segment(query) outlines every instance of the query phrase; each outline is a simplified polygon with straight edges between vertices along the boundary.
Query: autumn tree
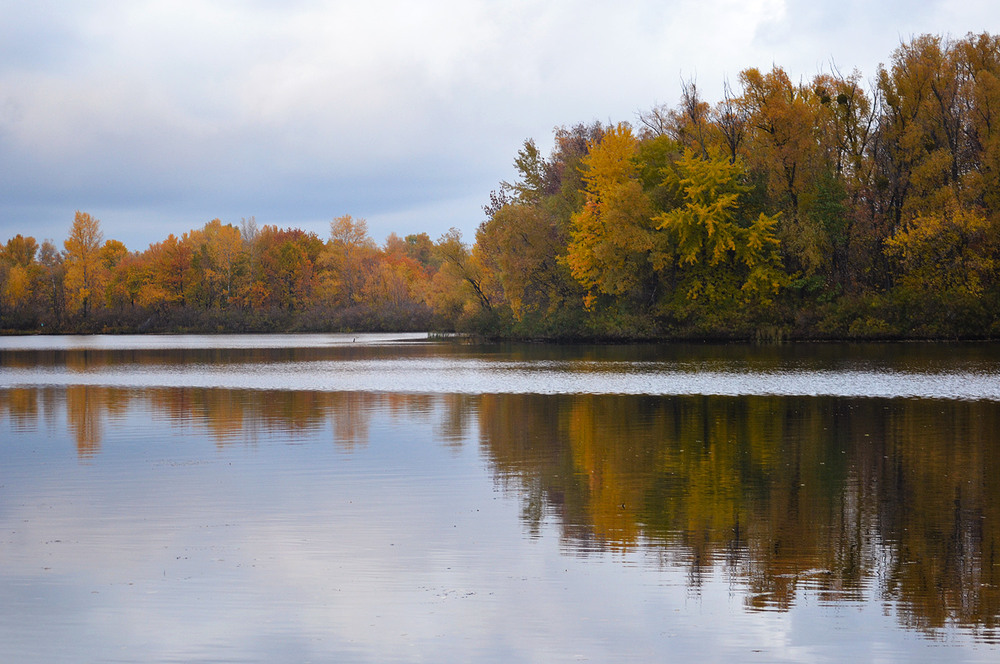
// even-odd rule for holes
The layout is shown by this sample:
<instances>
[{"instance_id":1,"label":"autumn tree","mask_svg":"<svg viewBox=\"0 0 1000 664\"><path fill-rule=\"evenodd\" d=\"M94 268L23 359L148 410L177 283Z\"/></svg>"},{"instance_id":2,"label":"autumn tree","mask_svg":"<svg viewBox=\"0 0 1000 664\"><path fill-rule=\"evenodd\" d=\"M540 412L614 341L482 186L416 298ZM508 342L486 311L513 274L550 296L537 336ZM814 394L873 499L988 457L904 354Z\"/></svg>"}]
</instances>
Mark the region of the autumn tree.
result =
<instances>
[{"instance_id":1,"label":"autumn tree","mask_svg":"<svg viewBox=\"0 0 1000 664\"><path fill-rule=\"evenodd\" d=\"M64 243L66 253L65 264L66 272L65 281L70 311L80 311L84 318L88 317L94 301L100 301L103 294L101 290L103 285L104 271L100 259L100 249L103 239L99 220L86 213L77 211L68 239Z\"/></svg>"},{"instance_id":2,"label":"autumn tree","mask_svg":"<svg viewBox=\"0 0 1000 664\"><path fill-rule=\"evenodd\" d=\"M135 252L127 252L118 260L110 270L105 290L105 299L107 308L121 312L135 310L141 290L148 276L147 266L141 256Z\"/></svg>"},{"instance_id":3,"label":"autumn tree","mask_svg":"<svg viewBox=\"0 0 1000 664\"><path fill-rule=\"evenodd\" d=\"M423 306L418 302L422 296L424 283L428 278L425 268L407 253L408 245L403 239L391 233L380 252L376 252L372 268L366 279L359 297L359 301L370 308L373 319L381 321L393 320L402 325L408 316L417 314L416 310Z\"/></svg>"},{"instance_id":4,"label":"autumn tree","mask_svg":"<svg viewBox=\"0 0 1000 664\"><path fill-rule=\"evenodd\" d=\"M187 239L192 248L192 266L193 276L189 287L192 301L204 307L214 307L225 308L236 295L239 286L238 281L245 273L248 262L243 240L240 230L231 224L224 224L218 219L213 219L200 230L191 232Z\"/></svg>"},{"instance_id":5,"label":"autumn tree","mask_svg":"<svg viewBox=\"0 0 1000 664\"><path fill-rule=\"evenodd\" d=\"M65 291L64 287L65 273L65 264L63 256L52 240L44 240L39 248L37 262L40 269L39 274L37 291L41 308L40 323L43 327L46 323L51 328L61 323L65 310Z\"/></svg>"},{"instance_id":6,"label":"autumn tree","mask_svg":"<svg viewBox=\"0 0 1000 664\"><path fill-rule=\"evenodd\" d=\"M484 287L482 270L478 261L462 238L461 232L457 229L453 228L440 237L435 244L434 252L441 265L427 286L425 298L428 304L440 318L453 326L464 319L468 319L480 312L492 313L494 306Z\"/></svg>"},{"instance_id":7,"label":"autumn tree","mask_svg":"<svg viewBox=\"0 0 1000 664\"><path fill-rule=\"evenodd\" d=\"M954 47L964 94L959 102L964 106L966 123L963 129L971 159L968 171L965 175L964 204L982 206L994 212L1000 211L1000 36L984 33L976 35L969 35Z\"/></svg>"},{"instance_id":8,"label":"autumn tree","mask_svg":"<svg viewBox=\"0 0 1000 664\"><path fill-rule=\"evenodd\" d=\"M885 146L879 166L890 195L891 233L918 215L944 211L953 201L963 201L964 175L970 170L972 153L968 149L968 105L962 102L965 91L959 64L959 52L955 43L939 36L922 35L897 47L889 67L880 67L877 76L883 102L880 138Z\"/></svg>"},{"instance_id":9,"label":"autumn tree","mask_svg":"<svg viewBox=\"0 0 1000 664\"><path fill-rule=\"evenodd\" d=\"M515 203L504 206L478 228L474 250L481 264L487 268L503 298L510 306L513 315L518 321L531 312L548 313L563 300L559 294L561 286L560 272L564 269L557 263L557 257L562 248L559 242L554 222L547 210L540 206L523 203Z\"/></svg>"},{"instance_id":10,"label":"autumn tree","mask_svg":"<svg viewBox=\"0 0 1000 664\"><path fill-rule=\"evenodd\" d=\"M255 277L254 291L261 298L253 304L258 307L298 311L311 305L316 285L316 273L315 266L323 249L323 242L313 233L308 233L299 229L281 229L266 224L261 230L258 238L259 262Z\"/></svg>"},{"instance_id":11,"label":"autumn tree","mask_svg":"<svg viewBox=\"0 0 1000 664\"><path fill-rule=\"evenodd\" d=\"M325 298L336 306L350 306L360 301L366 280L374 271L377 257L377 245L368 233L367 222L363 219L355 219L350 215L344 215L331 221L329 241L324 248L320 260L324 271L323 288Z\"/></svg>"},{"instance_id":12,"label":"autumn tree","mask_svg":"<svg viewBox=\"0 0 1000 664\"><path fill-rule=\"evenodd\" d=\"M742 155L749 127L749 110L743 100L734 94L728 81L724 84L723 99L717 103L712 113L712 121L721 144L732 163Z\"/></svg>"},{"instance_id":13,"label":"autumn tree","mask_svg":"<svg viewBox=\"0 0 1000 664\"><path fill-rule=\"evenodd\" d=\"M32 237L18 234L10 238L4 246L0 247L0 260L10 265L25 267L30 266L35 260L38 249L38 242Z\"/></svg>"},{"instance_id":14,"label":"autumn tree","mask_svg":"<svg viewBox=\"0 0 1000 664\"><path fill-rule=\"evenodd\" d=\"M856 290L866 281L876 281L885 268L881 256L881 239L884 233L879 228L879 219L883 216L878 194L873 155L877 147L878 111L878 91L870 93L862 87L860 73L856 71L846 76L834 69L833 73L817 75L811 83L819 107L815 107L819 165L803 192L800 212L806 219L807 225L822 233L829 252L826 276L843 291Z\"/></svg>"},{"instance_id":15,"label":"autumn tree","mask_svg":"<svg viewBox=\"0 0 1000 664\"><path fill-rule=\"evenodd\" d=\"M111 306L112 301L116 299L109 291L112 287L112 282L116 280L119 265L129 253L126 246L118 240L107 239L98 251L98 258L103 287L101 295L103 306Z\"/></svg>"},{"instance_id":16,"label":"autumn tree","mask_svg":"<svg viewBox=\"0 0 1000 664\"><path fill-rule=\"evenodd\" d=\"M656 216L653 220L660 232L657 249L653 254L653 263L657 270L674 282L677 295L689 301L701 301L719 307L728 306L733 312L749 304L760 306L767 304L788 280L782 268L775 231L779 215L760 214L749 218L740 207L740 197L750 189L744 184L745 170L741 161L731 162L723 154L706 159L689 149L677 161L675 169L667 171L668 178L675 179L684 199L681 204Z\"/></svg>"},{"instance_id":17,"label":"autumn tree","mask_svg":"<svg viewBox=\"0 0 1000 664\"><path fill-rule=\"evenodd\" d=\"M192 248L183 238L179 239L173 234L169 234L167 238L161 242L152 244L141 256L144 274L138 297L141 306L157 309L180 307L186 304L185 295L192 276L191 271Z\"/></svg>"},{"instance_id":18,"label":"autumn tree","mask_svg":"<svg viewBox=\"0 0 1000 664\"><path fill-rule=\"evenodd\" d=\"M434 243L426 232L406 235L403 239L406 255L417 262L426 270L433 272L439 268L440 263L434 252Z\"/></svg>"},{"instance_id":19,"label":"autumn tree","mask_svg":"<svg viewBox=\"0 0 1000 664\"><path fill-rule=\"evenodd\" d=\"M1000 141L995 128L1000 102L1000 41L984 33L958 41L926 34L901 45L892 55L890 66L878 69L878 84L883 100L876 168L886 194L885 254L899 259L903 272L896 283L907 290L923 287L927 295L951 292L959 302L959 294L977 293L994 257L990 241L1000 200L997 194ZM935 265L952 270L948 276L931 277Z\"/></svg>"},{"instance_id":20,"label":"autumn tree","mask_svg":"<svg viewBox=\"0 0 1000 664\"><path fill-rule=\"evenodd\" d=\"M966 301L983 293L984 289L995 284L1000 252L1000 228L986 219L981 212L955 207L943 213L934 213L916 218L906 229L902 229L887 241L887 252L899 260L903 270L899 279L900 285L923 299L934 298L943 301Z\"/></svg>"},{"instance_id":21,"label":"autumn tree","mask_svg":"<svg viewBox=\"0 0 1000 664\"><path fill-rule=\"evenodd\" d=\"M527 316L539 319L552 317L570 298L579 297L578 289L564 264L558 258L565 251L566 240L557 205L553 204L555 196L546 193L545 174L549 166L532 140L527 140L513 162L520 178L514 183L502 182L503 197L491 195L491 204L483 207L488 217L478 228L473 252L483 272L484 289L494 303L506 303L514 320L521 322Z\"/></svg>"},{"instance_id":22,"label":"autumn tree","mask_svg":"<svg viewBox=\"0 0 1000 664\"><path fill-rule=\"evenodd\" d=\"M681 99L677 106L672 108L667 105L660 105L649 111L638 114L642 129L640 136L644 139L664 136L670 138L685 149L692 149L707 156L709 147L715 142L716 129L712 121L713 112L711 107L701 96L694 81L688 80L681 83Z\"/></svg>"},{"instance_id":23,"label":"autumn tree","mask_svg":"<svg viewBox=\"0 0 1000 664\"><path fill-rule=\"evenodd\" d=\"M740 73L743 90L742 102L748 111L747 159L749 168L763 176L770 199L770 207L783 212L781 223L777 229L789 269L805 276L828 272L831 253L830 234L810 208L811 194L820 177L834 168L827 159L830 153L823 148L821 118L827 93L802 84L794 84L782 68L776 66L769 72L764 73L753 67Z\"/></svg>"},{"instance_id":24,"label":"autumn tree","mask_svg":"<svg viewBox=\"0 0 1000 664\"><path fill-rule=\"evenodd\" d=\"M607 129L599 121L591 124L578 124L571 127L558 127L553 134L554 147L550 156L543 165L544 192L548 199L546 203L556 216L560 225L559 232L568 236L571 215L580 209L586 198L582 164L592 146L599 144Z\"/></svg>"},{"instance_id":25,"label":"autumn tree","mask_svg":"<svg viewBox=\"0 0 1000 664\"><path fill-rule=\"evenodd\" d=\"M107 239L99 249L98 254L100 266L105 273L112 271L128 253L126 246L121 241L113 239Z\"/></svg>"},{"instance_id":26,"label":"autumn tree","mask_svg":"<svg viewBox=\"0 0 1000 664\"><path fill-rule=\"evenodd\" d=\"M538 204L545 193L546 187L546 170L547 164L536 144L532 139L527 139L515 157L514 164L520 178L513 184L504 182L505 188L511 191L520 202L528 204Z\"/></svg>"},{"instance_id":27,"label":"autumn tree","mask_svg":"<svg viewBox=\"0 0 1000 664\"><path fill-rule=\"evenodd\" d=\"M35 239L18 234L0 248L0 314L7 314L6 318L10 319L10 315L15 313L22 314L28 313L36 296L41 269L34 260L39 247Z\"/></svg>"},{"instance_id":28,"label":"autumn tree","mask_svg":"<svg viewBox=\"0 0 1000 664\"><path fill-rule=\"evenodd\" d=\"M652 206L638 178L638 169L635 159L638 143L630 128L623 123L606 131L600 143L590 145L588 155L582 159L582 177L585 183L586 201L582 209L572 216L569 242L565 260L573 276L588 291L587 302L591 306L600 294L614 296L641 296L651 273L648 256L652 246Z\"/></svg>"}]
</instances>

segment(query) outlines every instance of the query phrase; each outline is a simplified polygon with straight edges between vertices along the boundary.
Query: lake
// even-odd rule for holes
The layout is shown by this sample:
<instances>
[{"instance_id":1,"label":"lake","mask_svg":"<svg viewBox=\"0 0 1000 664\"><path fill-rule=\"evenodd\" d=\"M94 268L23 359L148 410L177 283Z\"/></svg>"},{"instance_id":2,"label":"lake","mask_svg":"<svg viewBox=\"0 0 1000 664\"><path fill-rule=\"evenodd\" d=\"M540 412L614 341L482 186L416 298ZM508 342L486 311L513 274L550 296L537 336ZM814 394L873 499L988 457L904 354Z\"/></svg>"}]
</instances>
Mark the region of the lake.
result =
<instances>
[{"instance_id":1,"label":"lake","mask_svg":"<svg viewBox=\"0 0 1000 664\"><path fill-rule=\"evenodd\" d=\"M475 344L411 334L320 335L0 337L0 662L576 662L722 661L993 662L1000 660L1000 344L608 345Z\"/></svg>"}]
</instances>

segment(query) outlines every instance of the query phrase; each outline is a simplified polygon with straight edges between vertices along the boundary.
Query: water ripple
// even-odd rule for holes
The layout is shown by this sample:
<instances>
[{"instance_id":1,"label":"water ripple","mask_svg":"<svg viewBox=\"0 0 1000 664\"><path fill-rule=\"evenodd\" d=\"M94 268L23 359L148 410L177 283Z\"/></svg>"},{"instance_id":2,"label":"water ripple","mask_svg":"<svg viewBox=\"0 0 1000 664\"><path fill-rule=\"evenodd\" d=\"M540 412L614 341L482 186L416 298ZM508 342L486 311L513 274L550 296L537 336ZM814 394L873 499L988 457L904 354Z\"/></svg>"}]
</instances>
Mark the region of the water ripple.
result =
<instances>
[{"instance_id":1,"label":"water ripple","mask_svg":"<svg viewBox=\"0 0 1000 664\"><path fill-rule=\"evenodd\" d=\"M968 371L942 372L907 372L892 370L825 370L783 369L764 371L704 369L667 363L604 363L567 361L515 362L464 358L395 359L265 363L101 366L79 371L61 366L0 369L0 388L36 386L95 385L125 388L166 387L423 393L434 394L622 394L631 395L816 396L982 400L1000 401L1000 380L992 373Z\"/></svg>"}]
</instances>

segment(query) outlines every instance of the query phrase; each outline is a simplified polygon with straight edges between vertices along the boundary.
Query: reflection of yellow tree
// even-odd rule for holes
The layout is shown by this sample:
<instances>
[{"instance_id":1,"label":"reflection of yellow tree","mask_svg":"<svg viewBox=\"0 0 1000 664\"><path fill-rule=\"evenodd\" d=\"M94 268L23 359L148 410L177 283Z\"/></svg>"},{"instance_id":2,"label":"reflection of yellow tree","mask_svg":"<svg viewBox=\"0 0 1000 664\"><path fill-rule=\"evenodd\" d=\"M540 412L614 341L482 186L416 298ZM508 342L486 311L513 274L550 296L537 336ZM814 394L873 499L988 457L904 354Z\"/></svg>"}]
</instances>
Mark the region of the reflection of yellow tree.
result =
<instances>
[{"instance_id":1,"label":"reflection of yellow tree","mask_svg":"<svg viewBox=\"0 0 1000 664\"><path fill-rule=\"evenodd\" d=\"M453 394L440 397L444 403L443 414L435 430L436 437L446 444L455 448L461 446L470 430L474 426L475 410L475 399L467 395Z\"/></svg>"},{"instance_id":2,"label":"reflection of yellow tree","mask_svg":"<svg viewBox=\"0 0 1000 664\"><path fill-rule=\"evenodd\" d=\"M111 418L121 418L128 414L131 407L130 402L134 393L130 390L119 388L108 388L104 399L106 412Z\"/></svg>"},{"instance_id":3,"label":"reflection of yellow tree","mask_svg":"<svg viewBox=\"0 0 1000 664\"><path fill-rule=\"evenodd\" d=\"M205 388L172 388L149 391L149 398L154 411L163 415L170 421L178 424L204 426L219 445L237 441L254 442L260 433L309 431L319 429L324 422L331 395L322 393L302 391L236 391Z\"/></svg>"},{"instance_id":4,"label":"reflection of yellow tree","mask_svg":"<svg viewBox=\"0 0 1000 664\"><path fill-rule=\"evenodd\" d=\"M484 454L490 459L501 484L521 494L525 523L530 532L537 535L546 512L554 513L560 517L564 530L571 532L580 521L568 515L580 514L582 501L581 488L569 470L572 465L562 429L563 414L567 409L567 397L535 395L485 394L477 398L480 435Z\"/></svg>"},{"instance_id":5,"label":"reflection of yellow tree","mask_svg":"<svg viewBox=\"0 0 1000 664\"><path fill-rule=\"evenodd\" d=\"M219 445L236 442L253 443L263 436L279 434L293 437L297 434L318 431L331 423L335 444L347 451L368 445L372 417L377 411L386 410L399 417L406 413L424 414L431 411L436 398L425 395L410 395L349 392L222 390L207 388L172 388L147 391L153 410L174 423L186 426L203 426Z\"/></svg>"},{"instance_id":6,"label":"reflection of yellow tree","mask_svg":"<svg viewBox=\"0 0 1000 664\"><path fill-rule=\"evenodd\" d=\"M994 403L857 401L808 398L633 397L591 396L484 395L480 399L480 428L484 448L505 484L519 484L528 525L535 530L544 514L558 513L566 536L586 551L596 540L613 549L637 546L664 547L691 566L695 584L703 567L721 564L746 585L748 608L788 608L805 587L828 599L861 598L864 587L877 583L886 601L898 604L905 624L930 630L952 622L996 631L1000 614L1000 579L994 561L1000 551L1000 453L994 432L1000 429L1000 411Z\"/></svg>"},{"instance_id":7,"label":"reflection of yellow tree","mask_svg":"<svg viewBox=\"0 0 1000 664\"><path fill-rule=\"evenodd\" d=\"M375 396L367 393L348 392L329 395L333 398L328 411L333 422L334 443L344 451L352 451L357 448L366 446L369 442L371 418L373 410L372 398Z\"/></svg>"},{"instance_id":8,"label":"reflection of yellow tree","mask_svg":"<svg viewBox=\"0 0 1000 664\"><path fill-rule=\"evenodd\" d=\"M240 393L227 390L218 390L206 389L195 392L196 407L204 419L206 427L219 446L223 445L238 437L243 433L246 414L245 407L245 402Z\"/></svg>"},{"instance_id":9,"label":"reflection of yellow tree","mask_svg":"<svg viewBox=\"0 0 1000 664\"><path fill-rule=\"evenodd\" d=\"M589 396L585 396L575 401L569 412L568 425L574 469L584 485L590 520L597 536L613 545L628 546L634 544L639 530L634 510L642 503L645 487L640 480L642 470L650 461L650 446L645 444L648 437L642 426L632 418L622 418L614 409L620 402Z\"/></svg>"},{"instance_id":10,"label":"reflection of yellow tree","mask_svg":"<svg viewBox=\"0 0 1000 664\"><path fill-rule=\"evenodd\" d=\"M17 427L24 429L30 427L33 421L37 420L39 411L38 394L37 390L25 388L18 388L0 391L0 412L4 412L10 417Z\"/></svg>"},{"instance_id":11,"label":"reflection of yellow tree","mask_svg":"<svg viewBox=\"0 0 1000 664\"><path fill-rule=\"evenodd\" d=\"M420 414L431 414L438 397L434 395L426 394L386 393L381 395L383 408L395 418L400 418Z\"/></svg>"},{"instance_id":12,"label":"reflection of yellow tree","mask_svg":"<svg viewBox=\"0 0 1000 664\"><path fill-rule=\"evenodd\" d=\"M93 457L99 452L103 435L103 415L108 402L106 398L108 392L105 388L86 386L67 386L66 391L66 409L68 425L74 435L77 447L78 456L85 458Z\"/></svg>"}]
</instances>

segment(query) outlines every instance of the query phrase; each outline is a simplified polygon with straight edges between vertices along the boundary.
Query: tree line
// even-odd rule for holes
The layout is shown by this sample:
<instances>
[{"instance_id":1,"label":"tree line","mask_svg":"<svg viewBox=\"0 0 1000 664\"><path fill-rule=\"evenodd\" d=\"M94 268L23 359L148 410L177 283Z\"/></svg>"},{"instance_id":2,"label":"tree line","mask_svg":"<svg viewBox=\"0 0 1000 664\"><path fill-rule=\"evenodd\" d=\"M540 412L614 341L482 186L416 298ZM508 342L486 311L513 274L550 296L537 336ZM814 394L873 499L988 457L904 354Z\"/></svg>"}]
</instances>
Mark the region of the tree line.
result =
<instances>
[{"instance_id":1,"label":"tree line","mask_svg":"<svg viewBox=\"0 0 1000 664\"><path fill-rule=\"evenodd\" d=\"M956 40L926 34L900 45L867 85L857 71L846 75L837 70L795 83L782 68L744 70L714 106L702 99L694 82L685 83L679 104L640 113L636 124L584 125L556 130L553 152L546 158L529 139L514 160L520 178L495 191L473 248L481 283L501 328L530 336L581 330L596 336L769 338L794 337L996 337L1000 332L998 266L1000 207L1000 39L985 33Z\"/></svg>"},{"instance_id":2,"label":"tree line","mask_svg":"<svg viewBox=\"0 0 1000 664\"><path fill-rule=\"evenodd\" d=\"M266 225L259 227L254 218L243 219L238 227L215 219L178 237L172 235L142 251L129 251L119 240L104 240L99 220L78 210L62 252L50 240L38 245L34 238L17 235L0 249L0 275L3 327L8 330L36 330L106 332L139 331L423 330L448 326L440 314L452 300L453 268L443 264L452 244L461 244L455 232L434 242L424 233L400 238L393 233L381 247L369 236L366 222L347 215L332 220L329 239L323 240L314 233Z\"/></svg>"},{"instance_id":3,"label":"tree line","mask_svg":"<svg viewBox=\"0 0 1000 664\"><path fill-rule=\"evenodd\" d=\"M17 235L0 251L0 313L4 329L276 329L452 329L502 337L579 338L983 338L1000 336L1000 39L984 32L956 39L924 34L900 45L870 81L835 69L795 83L782 68L744 70L714 105L702 98L694 82L684 83L679 103L639 113L634 123L593 123L557 128L548 157L529 138L513 161L519 177L493 191L471 246L454 229L434 242L424 233L374 243L363 220L335 218L329 237L245 221L238 227L218 221L136 252L101 236L97 221L79 212L63 249Z\"/></svg>"}]
</instances>

